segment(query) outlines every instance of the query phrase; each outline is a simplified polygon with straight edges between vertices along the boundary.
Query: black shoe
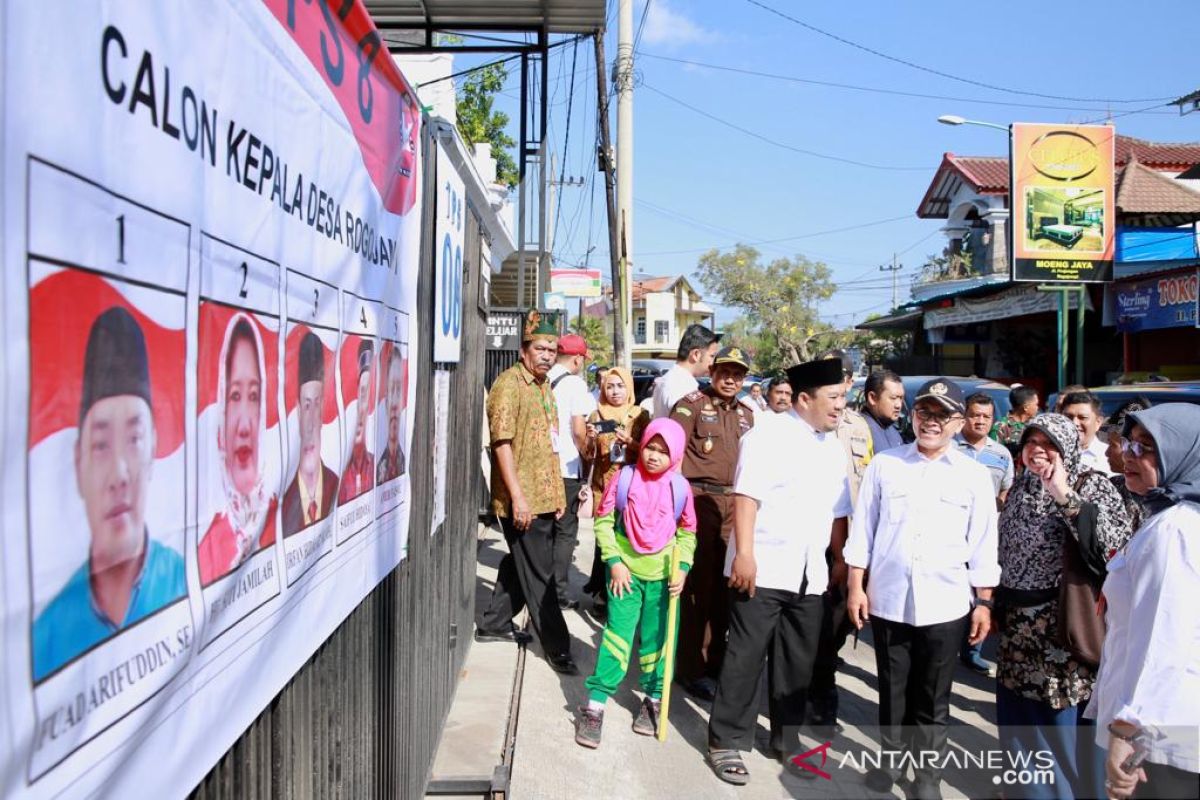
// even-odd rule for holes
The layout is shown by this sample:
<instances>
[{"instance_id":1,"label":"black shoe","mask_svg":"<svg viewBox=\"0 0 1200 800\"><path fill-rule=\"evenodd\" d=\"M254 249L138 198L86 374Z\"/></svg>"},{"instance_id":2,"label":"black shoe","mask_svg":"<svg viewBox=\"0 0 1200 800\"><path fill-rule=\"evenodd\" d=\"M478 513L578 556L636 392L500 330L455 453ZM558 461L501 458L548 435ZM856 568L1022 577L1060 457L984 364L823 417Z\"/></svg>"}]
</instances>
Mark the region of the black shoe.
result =
<instances>
[{"instance_id":1,"label":"black shoe","mask_svg":"<svg viewBox=\"0 0 1200 800\"><path fill-rule=\"evenodd\" d=\"M656 736L662 701L645 697L638 714L632 725L632 731L640 735L649 736Z\"/></svg>"},{"instance_id":2,"label":"black shoe","mask_svg":"<svg viewBox=\"0 0 1200 800\"><path fill-rule=\"evenodd\" d=\"M580 606L579 600L560 600L559 603L560 610L567 611L577 610Z\"/></svg>"},{"instance_id":3,"label":"black shoe","mask_svg":"<svg viewBox=\"0 0 1200 800\"><path fill-rule=\"evenodd\" d=\"M479 643L506 642L510 642L515 643L521 646L527 646L532 640L532 636L525 632L512 627L506 630L498 631L487 631L477 627L474 633L474 640Z\"/></svg>"},{"instance_id":4,"label":"black shoe","mask_svg":"<svg viewBox=\"0 0 1200 800\"><path fill-rule=\"evenodd\" d=\"M767 745L766 754L783 766L788 775L806 780L814 780L819 776L813 771L802 766L803 761L798 763L792 759L801 751L789 752L777 745ZM819 762L814 762L813 766L819 766Z\"/></svg>"},{"instance_id":5,"label":"black shoe","mask_svg":"<svg viewBox=\"0 0 1200 800\"><path fill-rule=\"evenodd\" d=\"M586 706L579 708L579 713L575 728L575 743L590 749L595 749L600 745L602 732L603 718L603 712L590 711Z\"/></svg>"},{"instance_id":6,"label":"black shoe","mask_svg":"<svg viewBox=\"0 0 1200 800\"><path fill-rule=\"evenodd\" d=\"M891 774L886 770L876 767L867 771L864 780L866 786L874 792L885 794L890 793L895 782Z\"/></svg>"},{"instance_id":7,"label":"black shoe","mask_svg":"<svg viewBox=\"0 0 1200 800\"><path fill-rule=\"evenodd\" d=\"M715 701L716 689L716 683L710 678L705 677L696 680L683 682L684 688L691 694L698 699L709 702Z\"/></svg>"},{"instance_id":8,"label":"black shoe","mask_svg":"<svg viewBox=\"0 0 1200 800\"><path fill-rule=\"evenodd\" d=\"M561 674L574 676L580 674L577 666L569 654L554 656L547 655L546 660L552 669Z\"/></svg>"}]
</instances>

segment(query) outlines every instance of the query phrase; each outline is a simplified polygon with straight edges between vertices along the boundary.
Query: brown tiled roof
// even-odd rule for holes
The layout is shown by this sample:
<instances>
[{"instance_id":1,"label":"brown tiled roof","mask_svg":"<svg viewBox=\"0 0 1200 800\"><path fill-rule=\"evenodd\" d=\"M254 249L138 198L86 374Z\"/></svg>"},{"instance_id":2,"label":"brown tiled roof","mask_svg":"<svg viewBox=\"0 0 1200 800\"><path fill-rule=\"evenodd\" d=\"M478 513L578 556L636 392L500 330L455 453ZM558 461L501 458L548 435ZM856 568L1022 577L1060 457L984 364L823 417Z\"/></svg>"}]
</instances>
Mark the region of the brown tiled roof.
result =
<instances>
[{"instance_id":1,"label":"brown tiled roof","mask_svg":"<svg viewBox=\"0 0 1200 800\"><path fill-rule=\"evenodd\" d=\"M1185 185L1150 168L1136 158L1118 170L1115 205L1122 214L1150 214L1154 215L1173 214L1200 215L1200 194Z\"/></svg>"},{"instance_id":2,"label":"brown tiled roof","mask_svg":"<svg viewBox=\"0 0 1200 800\"><path fill-rule=\"evenodd\" d=\"M1115 145L1115 161L1118 167L1128 163L1131 157L1149 167L1162 170L1177 169L1181 171L1200 163L1200 142L1182 143L1159 143L1117 134Z\"/></svg>"},{"instance_id":3,"label":"brown tiled roof","mask_svg":"<svg viewBox=\"0 0 1200 800\"><path fill-rule=\"evenodd\" d=\"M965 157L947 153L946 161L958 169L980 194L1004 194L1008 192L1009 178L1009 160L1003 157Z\"/></svg>"}]
</instances>

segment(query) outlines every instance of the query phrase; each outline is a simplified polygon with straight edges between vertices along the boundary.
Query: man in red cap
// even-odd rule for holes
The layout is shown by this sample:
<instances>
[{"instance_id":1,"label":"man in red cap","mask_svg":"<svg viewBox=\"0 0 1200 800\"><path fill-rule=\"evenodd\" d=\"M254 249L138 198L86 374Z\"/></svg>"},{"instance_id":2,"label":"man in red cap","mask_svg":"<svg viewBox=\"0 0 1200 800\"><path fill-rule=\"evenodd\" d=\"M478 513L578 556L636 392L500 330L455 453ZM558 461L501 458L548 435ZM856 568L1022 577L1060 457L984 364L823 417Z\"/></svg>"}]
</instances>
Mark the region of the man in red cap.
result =
<instances>
[{"instance_id":1,"label":"man in red cap","mask_svg":"<svg viewBox=\"0 0 1200 800\"><path fill-rule=\"evenodd\" d=\"M583 457L591 454L582 453L586 439L586 420L597 405L580 374L589 355L586 341L578 334L569 334L558 339L556 363L547 376L557 404L560 439L558 450L567 505L564 514L554 523L553 540L553 560L559 606L564 610L577 609L579 602L570 598L568 590L568 576L578 534L578 512L580 490L584 485Z\"/></svg>"}]
</instances>

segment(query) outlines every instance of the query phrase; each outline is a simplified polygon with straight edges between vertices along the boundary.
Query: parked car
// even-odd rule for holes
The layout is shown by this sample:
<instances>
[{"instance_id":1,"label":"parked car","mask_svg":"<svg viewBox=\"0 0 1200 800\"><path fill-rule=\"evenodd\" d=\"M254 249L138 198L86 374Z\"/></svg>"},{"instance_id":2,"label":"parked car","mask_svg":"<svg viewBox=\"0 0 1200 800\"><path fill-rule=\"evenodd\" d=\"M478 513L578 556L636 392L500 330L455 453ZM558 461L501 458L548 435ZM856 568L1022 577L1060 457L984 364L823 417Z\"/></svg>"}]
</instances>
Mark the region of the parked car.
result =
<instances>
[{"instance_id":1,"label":"parked car","mask_svg":"<svg viewBox=\"0 0 1200 800\"><path fill-rule=\"evenodd\" d=\"M1088 389L1100 399L1103 416L1108 417L1128 401L1140 398L1148 399L1153 405L1170 402L1184 402L1200 404L1200 381L1176 381L1174 382L1149 382L1093 387ZM1049 396L1047 400L1047 407L1053 409L1058 397L1057 393Z\"/></svg>"},{"instance_id":2,"label":"parked car","mask_svg":"<svg viewBox=\"0 0 1200 800\"><path fill-rule=\"evenodd\" d=\"M1009 399L1010 386L997 381L984 378L945 376L956 382L962 389L966 397L981 391L990 397L995 405L995 419L999 420L1008 414L1011 407ZM901 381L905 391L904 417L907 418L911 409L911 403L917 391L924 383L939 376L923 375L925 376L902 376ZM863 400L862 393L866 378L859 378L854 381L848 399L849 405L858 408Z\"/></svg>"}]
</instances>

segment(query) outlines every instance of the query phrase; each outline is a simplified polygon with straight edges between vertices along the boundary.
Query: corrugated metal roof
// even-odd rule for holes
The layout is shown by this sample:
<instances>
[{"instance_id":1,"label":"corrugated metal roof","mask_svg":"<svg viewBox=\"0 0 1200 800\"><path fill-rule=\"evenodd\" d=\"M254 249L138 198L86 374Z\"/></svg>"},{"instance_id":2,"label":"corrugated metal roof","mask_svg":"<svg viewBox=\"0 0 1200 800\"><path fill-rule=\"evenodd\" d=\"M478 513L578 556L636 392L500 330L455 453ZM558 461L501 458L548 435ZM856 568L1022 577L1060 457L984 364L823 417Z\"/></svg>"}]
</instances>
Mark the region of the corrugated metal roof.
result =
<instances>
[{"instance_id":1,"label":"corrugated metal roof","mask_svg":"<svg viewBox=\"0 0 1200 800\"><path fill-rule=\"evenodd\" d=\"M434 0L363 0L378 29L477 29L492 30L521 29L535 30L544 27L552 34L588 33L605 26L606 15L605 0Z\"/></svg>"}]
</instances>

